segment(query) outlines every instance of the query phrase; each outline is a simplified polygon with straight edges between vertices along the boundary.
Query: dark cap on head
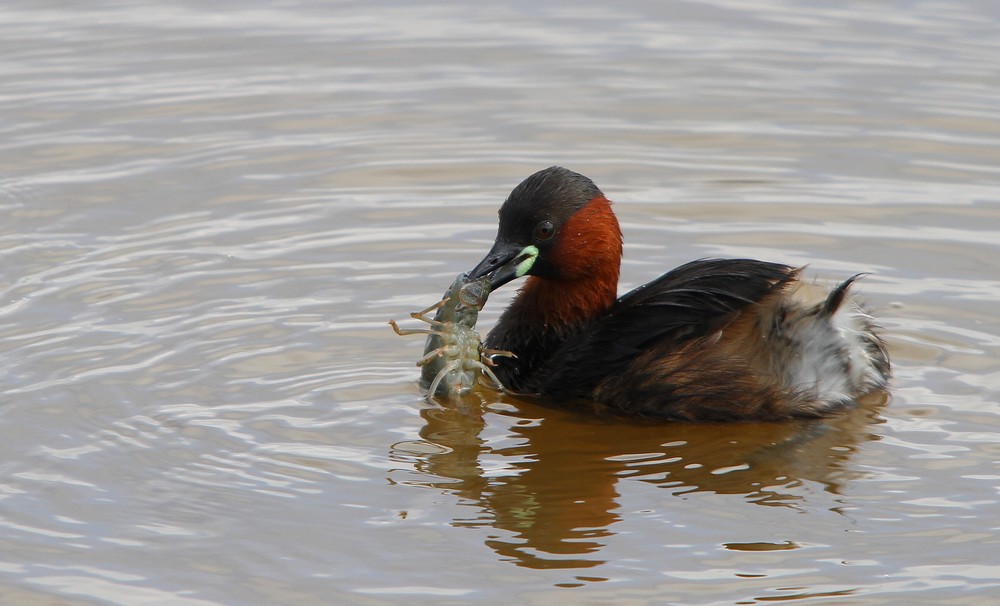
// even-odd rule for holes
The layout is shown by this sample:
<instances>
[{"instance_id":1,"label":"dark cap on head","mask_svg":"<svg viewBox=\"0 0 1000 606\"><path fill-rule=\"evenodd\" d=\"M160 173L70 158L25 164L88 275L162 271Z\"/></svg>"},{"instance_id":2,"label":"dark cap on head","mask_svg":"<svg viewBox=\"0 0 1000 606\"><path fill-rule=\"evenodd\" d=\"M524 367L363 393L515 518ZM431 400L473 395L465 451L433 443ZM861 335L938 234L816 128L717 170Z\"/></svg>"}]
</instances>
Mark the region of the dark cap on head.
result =
<instances>
[{"instance_id":1,"label":"dark cap on head","mask_svg":"<svg viewBox=\"0 0 1000 606\"><path fill-rule=\"evenodd\" d=\"M531 175L514 188L500 209L498 234L492 248L485 258L468 274L470 280L489 275L492 290L516 278L528 275L555 277L559 275L559 269L550 258L552 249L560 240L561 229L571 217L595 199L604 197L600 189L588 178L580 174L561 167L553 166Z\"/></svg>"},{"instance_id":2,"label":"dark cap on head","mask_svg":"<svg viewBox=\"0 0 1000 606\"><path fill-rule=\"evenodd\" d=\"M543 219L551 219L560 223L567 219L595 198L605 196L590 178L560 166L553 166L537 172L525 179L513 189L499 211L499 227L498 238L513 243L526 245L531 243L524 238L531 235L534 227Z\"/></svg>"}]
</instances>

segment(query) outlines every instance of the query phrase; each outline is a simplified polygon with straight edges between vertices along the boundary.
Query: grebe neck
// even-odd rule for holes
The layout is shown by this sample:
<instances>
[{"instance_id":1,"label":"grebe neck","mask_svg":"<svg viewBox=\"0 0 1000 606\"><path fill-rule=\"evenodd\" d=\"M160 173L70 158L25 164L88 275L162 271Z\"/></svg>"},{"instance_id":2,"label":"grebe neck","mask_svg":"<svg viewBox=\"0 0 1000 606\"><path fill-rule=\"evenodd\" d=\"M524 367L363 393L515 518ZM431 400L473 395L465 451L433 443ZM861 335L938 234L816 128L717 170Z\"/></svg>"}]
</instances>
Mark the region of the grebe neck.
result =
<instances>
[{"instance_id":1,"label":"grebe neck","mask_svg":"<svg viewBox=\"0 0 1000 606\"><path fill-rule=\"evenodd\" d=\"M574 280L568 281L530 276L508 311L523 321L529 321L536 325L536 329L546 331L567 332L591 319L603 315L614 303L617 297L617 288L619 269L617 262L613 268L596 274L586 280Z\"/></svg>"},{"instance_id":2,"label":"grebe neck","mask_svg":"<svg viewBox=\"0 0 1000 606\"><path fill-rule=\"evenodd\" d=\"M503 313L485 341L486 347L514 352L516 358L497 358L496 373L506 387L514 392L533 393L539 389L560 347L590 321L600 317L610 309L616 300L618 268L616 263L614 270L588 280L565 281L533 276L528 279L513 301Z\"/></svg>"},{"instance_id":3,"label":"grebe neck","mask_svg":"<svg viewBox=\"0 0 1000 606\"><path fill-rule=\"evenodd\" d=\"M530 276L516 298L524 318L534 318L546 327L559 329L571 327L603 314L611 307L616 299L623 245L620 227L607 199L601 196L593 199L565 222L557 236L557 241L550 254L552 266L559 268L555 276Z\"/></svg>"}]
</instances>

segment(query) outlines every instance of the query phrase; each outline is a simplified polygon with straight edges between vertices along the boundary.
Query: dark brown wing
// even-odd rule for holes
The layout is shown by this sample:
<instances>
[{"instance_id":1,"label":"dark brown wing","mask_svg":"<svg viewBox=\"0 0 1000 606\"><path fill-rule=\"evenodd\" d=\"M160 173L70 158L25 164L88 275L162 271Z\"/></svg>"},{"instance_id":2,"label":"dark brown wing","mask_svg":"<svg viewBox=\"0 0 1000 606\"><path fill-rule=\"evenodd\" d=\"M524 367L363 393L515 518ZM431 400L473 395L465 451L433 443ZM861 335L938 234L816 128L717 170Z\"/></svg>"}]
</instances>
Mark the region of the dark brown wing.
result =
<instances>
[{"instance_id":1,"label":"dark brown wing","mask_svg":"<svg viewBox=\"0 0 1000 606\"><path fill-rule=\"evenodd\" d=\"M541 392L586 397L601 379L623 373L632 361L644 351L654 346L662 349L664 342L674 342L679 347L691 340L711 333L726 325L746 306L757 303L795 278L798 270L789 266L746 259L704 259L685 264L622 296L608 314L589 325L567 340L555 355L542 385Z\"/></svg>"}]
</instances>

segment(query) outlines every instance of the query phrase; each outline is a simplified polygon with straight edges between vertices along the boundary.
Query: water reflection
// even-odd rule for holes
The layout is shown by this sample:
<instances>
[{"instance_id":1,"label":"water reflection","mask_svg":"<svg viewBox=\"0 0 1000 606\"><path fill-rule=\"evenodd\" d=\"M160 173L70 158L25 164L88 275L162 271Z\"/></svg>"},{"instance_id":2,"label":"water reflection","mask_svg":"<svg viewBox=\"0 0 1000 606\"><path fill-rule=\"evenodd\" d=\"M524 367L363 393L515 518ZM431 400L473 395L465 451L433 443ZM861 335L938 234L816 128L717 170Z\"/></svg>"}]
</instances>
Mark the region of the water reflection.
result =
<instances>
[{"instance_id":1,"label":"water reflection","mask_svg":"<svg viewBox=\"0 0 1000 606\"><path fill-rule=\"evenodd\" d=\"M641 481L669 490L675 496L703 491L744 496L748 502L765 506L806 507L810 484L837 496L857 473L846 464L861 443L878 438L865 428L876 420L876 402L834 419L761 424L710 425L682 424L642 424L554 410L519 401L490 402L475 393L459 405L424 408L420 443L405 442L394 445L394 459L412 462L420 477L407 483L444 490L474 504L477 515L470 519L453 519L453 526L496 528L484 542L504 559L529 568L588 568L604 563L599 554L620 518L617 489L621 481ZM781 544L782 550L797 547Z\"/></svg>"}]
</instances>

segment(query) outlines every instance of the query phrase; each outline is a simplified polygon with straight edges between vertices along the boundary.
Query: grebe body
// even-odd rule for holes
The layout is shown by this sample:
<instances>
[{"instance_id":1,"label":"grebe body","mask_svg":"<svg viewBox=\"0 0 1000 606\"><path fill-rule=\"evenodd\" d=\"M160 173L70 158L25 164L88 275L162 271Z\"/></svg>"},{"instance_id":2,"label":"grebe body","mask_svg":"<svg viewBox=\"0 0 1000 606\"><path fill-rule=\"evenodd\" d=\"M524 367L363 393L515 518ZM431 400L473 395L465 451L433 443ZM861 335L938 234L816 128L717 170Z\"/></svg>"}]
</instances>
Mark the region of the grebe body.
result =
<instances>
[{"instance_id":1,"label":"grebe body","mask_svg":"<svg viewBox=\"0 0 1000 606\"><path fill-rule=\"evenodd\" d=\"M618 298L617 291L623 237L609 201L590 179L558 166L534 173L515 188L500 209L498 235L490 253L468 274L471 280L488 276L492 290L520 277L528 279L485 339L486 348L513 352L515 356L496 359L495 373L509 391L563 400L589 399L626 415L698 421L765 420L819 416L844 408L864 396L886 389L890 363L875 323L849 291L857 275L828 290L802 280L800 268L749 259L706 259L689 262Z\"/></svg>"}]
</instances>

